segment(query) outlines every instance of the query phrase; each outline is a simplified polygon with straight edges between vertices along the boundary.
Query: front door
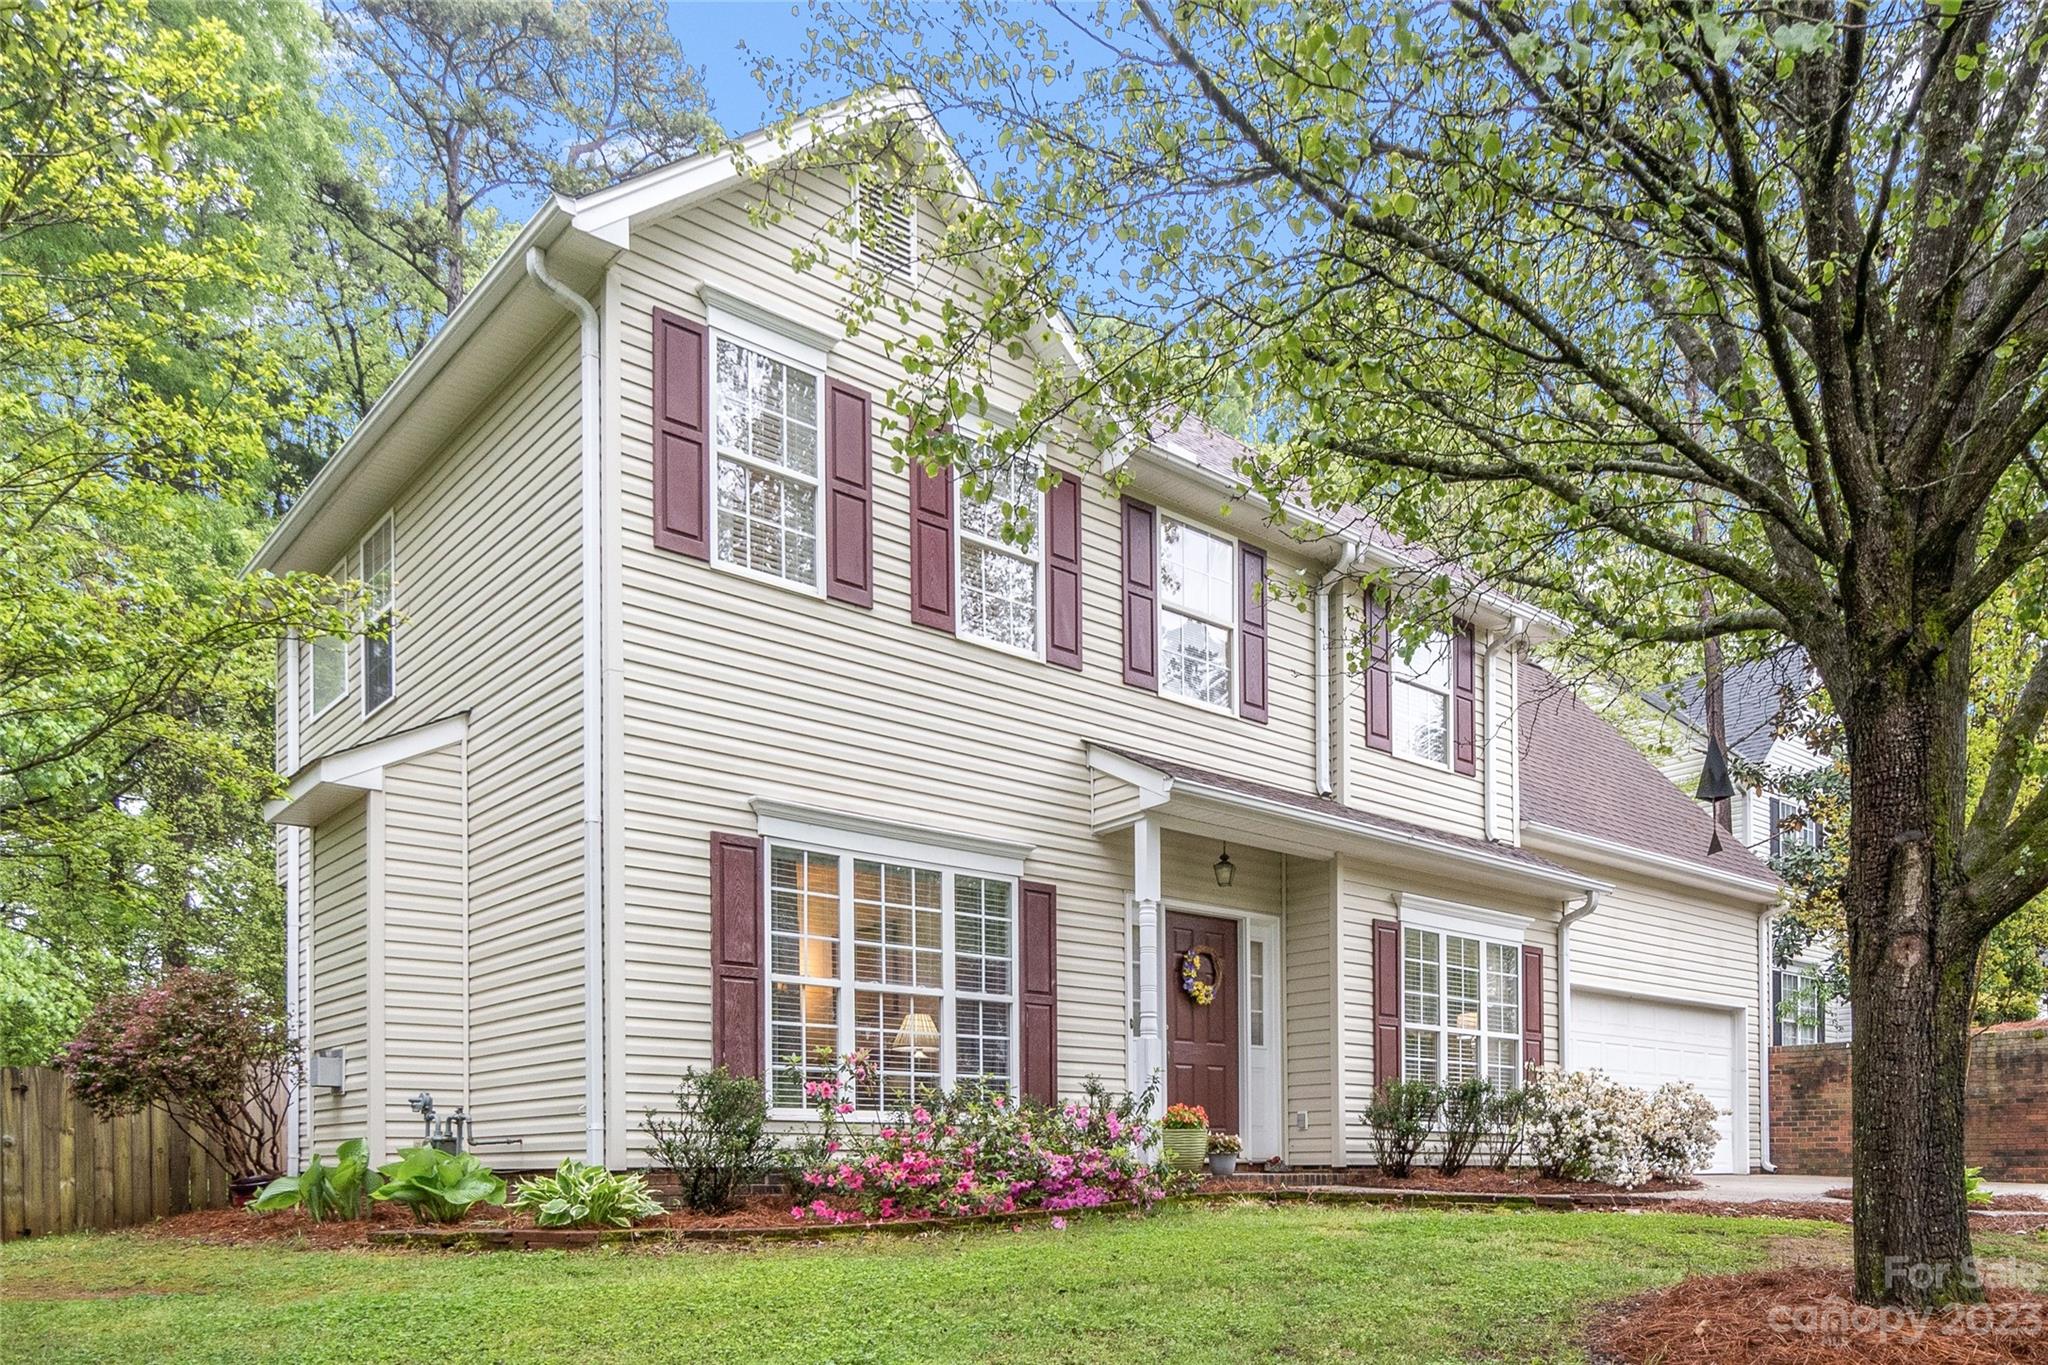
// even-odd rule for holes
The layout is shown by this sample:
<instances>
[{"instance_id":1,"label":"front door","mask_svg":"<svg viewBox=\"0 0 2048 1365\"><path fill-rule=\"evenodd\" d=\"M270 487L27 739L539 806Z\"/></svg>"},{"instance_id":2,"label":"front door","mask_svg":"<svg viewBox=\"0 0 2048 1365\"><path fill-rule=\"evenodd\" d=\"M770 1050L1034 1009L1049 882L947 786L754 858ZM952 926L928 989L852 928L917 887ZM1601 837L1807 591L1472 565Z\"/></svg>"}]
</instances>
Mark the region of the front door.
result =
<instances>
[{"instance_id":1,"label":"front door","mask_svg":"<svg viewBox=\"0 0 2048 1365\"><path fill-rule=\"evenodd\" d=\"M1168 997L1168 1103L1200 1104L1207 1112L1212 1130L1239 1132L1239 1031L1241 976L1238 949L1238 924L1232 920L1169 912L1166 923L1168 947L1166 986ZM1183 986L1183 970L1190 951L1204 950L1196 962L1200 980L1214 987L1214 999L1199 1005Z\"/></svg>"}]
</instances>

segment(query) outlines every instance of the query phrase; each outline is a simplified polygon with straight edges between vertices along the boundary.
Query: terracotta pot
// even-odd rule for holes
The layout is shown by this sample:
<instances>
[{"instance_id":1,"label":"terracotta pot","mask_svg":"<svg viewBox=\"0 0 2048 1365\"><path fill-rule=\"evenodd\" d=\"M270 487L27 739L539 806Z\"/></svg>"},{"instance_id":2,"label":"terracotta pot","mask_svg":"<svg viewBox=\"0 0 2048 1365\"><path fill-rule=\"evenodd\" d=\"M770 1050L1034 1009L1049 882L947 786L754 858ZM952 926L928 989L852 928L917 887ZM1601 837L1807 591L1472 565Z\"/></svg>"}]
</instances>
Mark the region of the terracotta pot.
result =
<instances>
[{"instance_id":1,"label":"terracotta pot","mask_svg":"<svg viewBox=\"0 0 2048 1365\"><path fill-rule=\"evenodd\" d=\"M1168 1168L1178 1171L1200 1171L1207 1162L1208 1128L1166 1128L1162 1130L1162 1144Z\"/></svg>"}]
</instances>

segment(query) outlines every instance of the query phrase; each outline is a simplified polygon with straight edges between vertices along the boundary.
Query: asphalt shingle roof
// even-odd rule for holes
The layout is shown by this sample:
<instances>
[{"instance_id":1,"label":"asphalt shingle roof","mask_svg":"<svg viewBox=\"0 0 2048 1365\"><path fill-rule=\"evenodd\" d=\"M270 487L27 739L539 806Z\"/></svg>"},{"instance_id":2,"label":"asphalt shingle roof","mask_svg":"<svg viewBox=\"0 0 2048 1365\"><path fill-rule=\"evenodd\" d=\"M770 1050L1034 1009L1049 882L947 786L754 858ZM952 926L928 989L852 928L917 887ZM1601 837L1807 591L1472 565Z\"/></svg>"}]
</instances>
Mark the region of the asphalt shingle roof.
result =
<instances>
[{"instance_id":1,"label":"asphalt shingle roof","mask_svg":"<svg viewBox=\"0 0 2048 1365\"><path fill-rule=\"evenodd\" d=\"M1723 672L1725 739L1729 752L1755 765L1764 765L1784 723L1796 717L1813 691L1810 666L1802 649L1786 648L1761 659L1730 665ZM1705 730L1704 679L1694 675L1667 692L1646 694L1649 703L1672 713L1703 734Z\"/></svg>"}]
</instances>

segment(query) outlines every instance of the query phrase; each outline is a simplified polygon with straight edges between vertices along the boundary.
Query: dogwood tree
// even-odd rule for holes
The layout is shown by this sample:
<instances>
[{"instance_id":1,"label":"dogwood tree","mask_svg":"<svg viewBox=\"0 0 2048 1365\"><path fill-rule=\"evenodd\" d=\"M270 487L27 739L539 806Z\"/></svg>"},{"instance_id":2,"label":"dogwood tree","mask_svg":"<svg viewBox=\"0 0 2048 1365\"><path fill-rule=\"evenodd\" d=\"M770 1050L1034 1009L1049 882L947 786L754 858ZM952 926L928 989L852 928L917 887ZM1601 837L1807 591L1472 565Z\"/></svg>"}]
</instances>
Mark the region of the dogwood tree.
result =
<instances>
[{"instance_id":1,"label":"dogwood tree","mask_svg":"<svg viewBox=\"0 0 2048 1365\"><path fill-rule=\"evenodd\" d=\"M1853 785L1844 892L1854 1012L1855 1255L1858 1292L1869 1301L1945 1302L1976 1297L1962 1179L1963 1084L1973 976L1986 935L2048 884L2048 798L2033 781L2048 698L2048 651L2031 628L2013 659L2013 699L1972 796L1965 734L1973 671L1990 665L1977 613L2048 545L2044 186L2048 7L2011 0L1737 5L1708 0L1232 3L1170 0L1010 11L966 5L943 28L915 5L879 0L863 12L824 9L802 72L768 73L797 96L908 76L984 175L980 191L924 162L904 171L955 192L952 226L931 249L977 263L990 286L986 309L923 309L908 383L889 397L913 443L938 427L915 413L963 404L993 354L1030 348L1062 309L1101 347L1092 368L1045 367L1013 446L1070 418L1102 439L1250 393L1265 453L1244 471L1257 487L1367 511L1412 541L1568 615L1598 637L1664 647L1781 636L1804 644L1841 720Z\"/></svg>"}]
</instances>

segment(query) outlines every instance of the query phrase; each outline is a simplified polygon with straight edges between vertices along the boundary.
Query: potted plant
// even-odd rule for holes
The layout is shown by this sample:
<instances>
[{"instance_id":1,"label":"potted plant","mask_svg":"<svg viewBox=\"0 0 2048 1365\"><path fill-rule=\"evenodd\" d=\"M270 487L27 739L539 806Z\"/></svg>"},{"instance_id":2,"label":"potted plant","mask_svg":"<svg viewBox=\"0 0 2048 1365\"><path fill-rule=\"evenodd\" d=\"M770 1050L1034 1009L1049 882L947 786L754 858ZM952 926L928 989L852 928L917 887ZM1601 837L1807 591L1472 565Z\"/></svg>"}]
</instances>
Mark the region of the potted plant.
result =
<instances>
[{"instance_id":1,"label":"potted plant","mask_svg":"<svg viewBox=\"0 0 2048 1365\"><path fill-rule=\"evenodd\" d=\"M1221 1177L1228 1177L1234 1175L1242 1146L1241 1138L1237 1135L1223 1132L1216 1132L1209 1135L1207 1147L1209 1168L1212 1174Z\"/></svg>"},{"instance_id":2,"label":"potted plant","mask_svg":"<svg viewBox=\"0 0 2048 1365\"><path fill-rule=\"evenodd\" d=\"M1189 1172L1201 1171L1206 1161L1209 1148L1208 1117L1204 1108L1198 1105L1173 1104L1166 1109L1162 1122L1162 1143L1168 1167L1176 1171Z\"/></svg>"}]
</instances>

